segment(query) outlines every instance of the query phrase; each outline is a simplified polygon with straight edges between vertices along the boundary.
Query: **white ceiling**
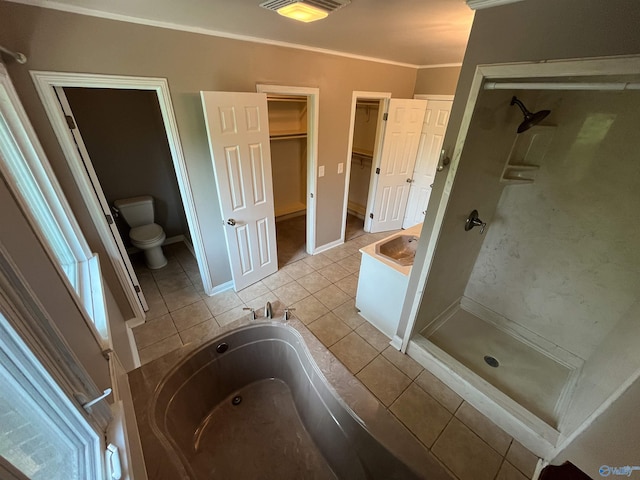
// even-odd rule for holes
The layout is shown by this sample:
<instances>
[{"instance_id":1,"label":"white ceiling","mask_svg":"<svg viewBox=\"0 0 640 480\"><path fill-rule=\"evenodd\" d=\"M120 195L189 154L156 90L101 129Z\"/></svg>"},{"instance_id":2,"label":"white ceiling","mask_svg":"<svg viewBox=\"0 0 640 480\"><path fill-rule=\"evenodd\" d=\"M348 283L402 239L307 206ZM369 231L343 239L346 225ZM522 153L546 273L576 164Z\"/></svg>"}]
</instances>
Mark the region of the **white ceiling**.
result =
<instances>
[{"instance_id":1,"label":"white ceiling","mask_svg":"<svg viewBox=\"0 0 640 480\"><path fill-rule=\"evenodd\" d=\"M463 0L352 0L351 4L332 13L326 19L307 24L294 21L258 6L263 0L18 0L12 0L22 3L148 24L181 28L234 37L249 37L278 42L407 64L425 66L461 63L472 23L473 12Z\"/></svg>"}]
</instances>

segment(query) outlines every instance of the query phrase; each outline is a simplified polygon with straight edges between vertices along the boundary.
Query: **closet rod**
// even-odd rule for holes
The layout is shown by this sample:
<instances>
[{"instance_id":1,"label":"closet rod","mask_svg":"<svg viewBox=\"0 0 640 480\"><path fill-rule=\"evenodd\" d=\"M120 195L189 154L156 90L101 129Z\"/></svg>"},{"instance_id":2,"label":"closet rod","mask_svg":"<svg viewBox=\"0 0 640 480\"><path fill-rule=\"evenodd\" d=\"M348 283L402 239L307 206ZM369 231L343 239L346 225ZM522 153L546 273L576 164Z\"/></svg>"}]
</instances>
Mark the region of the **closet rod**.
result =
<instances>
[{"instance_id":1,"label":"closet rod","mask_svg":"<svg viewBox=\"0 0 640 480\"><path fill-rule=\"evenodd\" d=\"M484 84L484 90L492 90L505 89L509 90L513 89L524 90L576 90L574 91L585 90L617 91L628 90L640 90L640 82L605 82L597 83L593 82L589 83L573 82L550 82L546 83L538 82L488 82Z\"/></svg>"},{"instance_id":2,"label":"closet rod","mask_svg":"<svg viewBox=\"0 0 640 480\"><path fill-rule=\"evenodd\" d=\"M21 64L25 64L27 61L27 57L23 54L19 52L14 52L2 46L0 46L0 52L1 52L14 59L17 63Z\"/></svg>"}]
</instances>

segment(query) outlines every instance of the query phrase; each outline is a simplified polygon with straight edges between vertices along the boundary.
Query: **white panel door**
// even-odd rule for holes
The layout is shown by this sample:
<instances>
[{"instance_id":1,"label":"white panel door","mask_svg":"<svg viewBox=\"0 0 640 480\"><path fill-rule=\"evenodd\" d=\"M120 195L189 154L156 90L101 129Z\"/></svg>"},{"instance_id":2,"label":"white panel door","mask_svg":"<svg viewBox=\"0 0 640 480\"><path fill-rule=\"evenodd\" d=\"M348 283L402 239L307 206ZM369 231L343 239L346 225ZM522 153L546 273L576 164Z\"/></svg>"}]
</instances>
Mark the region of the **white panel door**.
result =
<instances>
[{"instance_id":1,"label":"white panel door","mask_svg":"<svg viewBox=\"0 0 640 480\"><path fill-rule=\"evenodd\" d=\"M453 101L449 100L428 100L421 137L411 184L408 201L402 228L409 228L424 221L426 210L430 196L440 155Z\"/></svg>"},{"instance_id":2,"label":"white panel door","mask_svg":"<svg viewBox=\"0 0 640 480\"><path fill-rule=\"evenodd\" d=\"M223 220L225 224L225 234L235 291L240 290L277 271L277 253L267 105L266 93L201 92L203 107Z\"/></svg>"},{"instance_id":3,"label":"white panel door","mask_svg":"<svg viewBox=\"0 0 640 480\"><path fill-rule=\"evenodd\" d=\"M373 216L371 220L371 232L379 232L400 229L402 226L421 134L427 100L390 99L382 146L379 169L376 176L374 201L372 210Z\"/></svg>"}]
</instances>

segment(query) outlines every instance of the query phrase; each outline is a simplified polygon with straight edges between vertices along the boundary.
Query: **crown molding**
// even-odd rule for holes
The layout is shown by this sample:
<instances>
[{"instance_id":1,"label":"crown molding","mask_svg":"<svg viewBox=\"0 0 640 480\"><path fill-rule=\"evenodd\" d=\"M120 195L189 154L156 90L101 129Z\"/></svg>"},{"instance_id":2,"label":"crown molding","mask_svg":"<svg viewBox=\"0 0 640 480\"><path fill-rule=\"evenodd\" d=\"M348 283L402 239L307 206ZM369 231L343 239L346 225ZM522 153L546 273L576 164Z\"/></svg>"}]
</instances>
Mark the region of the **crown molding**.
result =
<instances>
[{"instance_id":1,"label":"crown molding","mask_svg":"<svg viewBox=\"0 0 640 480\"><path fill-rule=\"evenodd\" d=\"M468 6L473 10L477 10L489 8L506 4L514 3L519 2L524 0L466 0Z\"/></svg>"},{"instance_id":2,"label":"crown molding","mask_svg":"<svg viewBox=\"0 0 640 480\"><path fill-rule=\"evenodd\" d=\"M250 36L174 23L154 20L102 11L63 3L50 0L8 0L10 2L82 15L148 26L168 29L249 42L295 49L378 63L396 66L418 69L420 65L372 57L305 45Z\"/></svg>"}]
</instances>

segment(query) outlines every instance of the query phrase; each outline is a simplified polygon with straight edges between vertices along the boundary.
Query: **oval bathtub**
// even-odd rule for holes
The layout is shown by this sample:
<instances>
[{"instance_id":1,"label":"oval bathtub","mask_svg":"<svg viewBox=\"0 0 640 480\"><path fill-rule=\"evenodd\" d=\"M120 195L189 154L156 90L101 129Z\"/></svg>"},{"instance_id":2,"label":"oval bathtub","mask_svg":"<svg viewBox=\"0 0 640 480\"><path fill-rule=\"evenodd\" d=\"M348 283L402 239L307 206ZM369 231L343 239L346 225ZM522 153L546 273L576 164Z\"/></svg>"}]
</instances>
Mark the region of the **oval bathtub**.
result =
<instances>
[{"instance_id":1,"label":"oval bathtub","mask_svg":"<svg viewBox=\"0 0 640 480\"><path fill-rule=\"evenodd\" d=\"M164 448L157 450L154 455L166 455L176 472L163 471L162 478L189 478L195 480L217 478L341 479L356 480L366 479L405 480L424 478L424 472L419 476L381 445L369 432L340 398L334 393L312 357L301 335L293 328L277 323L258 323L235 330L210 342L189 355L168 372L155 390L147 411L149 426ZM219 354L217 346L226 343L227 349Z\"/></svg>"}]
</instances>

